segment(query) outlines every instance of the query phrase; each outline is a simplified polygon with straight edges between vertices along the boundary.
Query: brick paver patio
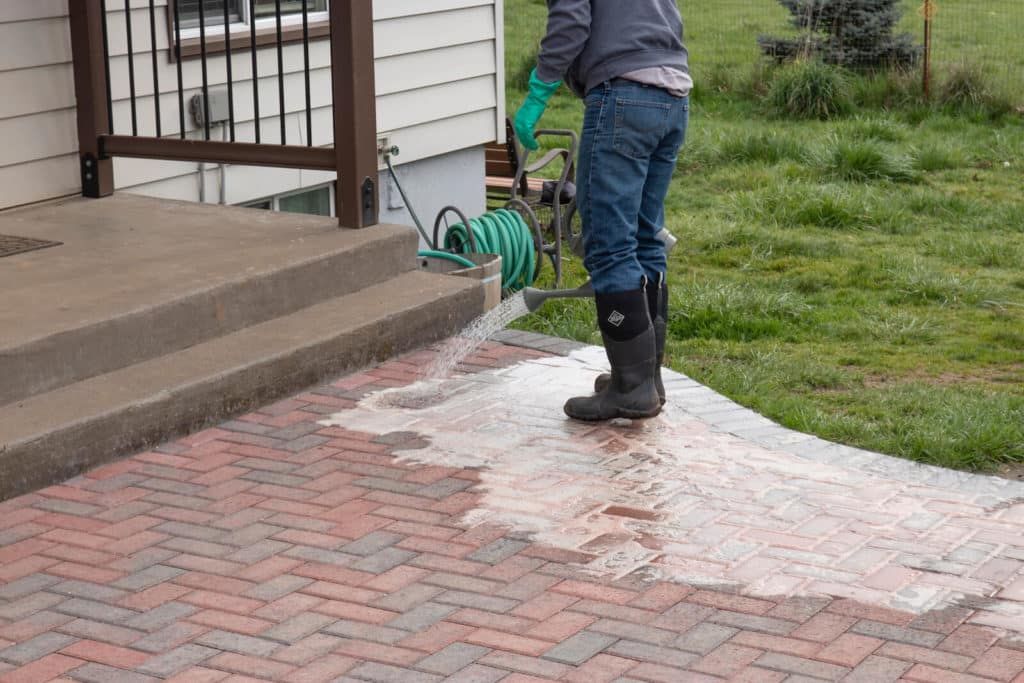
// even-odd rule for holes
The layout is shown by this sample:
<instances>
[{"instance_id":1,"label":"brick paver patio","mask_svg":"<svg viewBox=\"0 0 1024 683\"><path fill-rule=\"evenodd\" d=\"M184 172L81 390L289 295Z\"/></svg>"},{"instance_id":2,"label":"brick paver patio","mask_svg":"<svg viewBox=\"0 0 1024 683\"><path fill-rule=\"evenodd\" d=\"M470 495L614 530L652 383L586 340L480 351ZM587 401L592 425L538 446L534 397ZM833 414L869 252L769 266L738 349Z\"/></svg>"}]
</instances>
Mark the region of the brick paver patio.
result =
<instances>
[{"instance_id":1,"label":"brick paver patio","mask_svg":"<svg viewBox=\"0 0 1024 683\"><path fill-rule=\"evenodd\" d=\"M668 379L670 403L663 417L642 424L582 425L564 419L560 403L589 384L601 355L590 348L568 358L491 342L462 365L460 377L410 393L437 351L414 353L51 488L0 503L0 683L67 680L87 682L406 681L833 681L1024 681L1024 490L1012 482L925 468L795 435L756 417L681 376Z\"/></svg>"}]
</instances>

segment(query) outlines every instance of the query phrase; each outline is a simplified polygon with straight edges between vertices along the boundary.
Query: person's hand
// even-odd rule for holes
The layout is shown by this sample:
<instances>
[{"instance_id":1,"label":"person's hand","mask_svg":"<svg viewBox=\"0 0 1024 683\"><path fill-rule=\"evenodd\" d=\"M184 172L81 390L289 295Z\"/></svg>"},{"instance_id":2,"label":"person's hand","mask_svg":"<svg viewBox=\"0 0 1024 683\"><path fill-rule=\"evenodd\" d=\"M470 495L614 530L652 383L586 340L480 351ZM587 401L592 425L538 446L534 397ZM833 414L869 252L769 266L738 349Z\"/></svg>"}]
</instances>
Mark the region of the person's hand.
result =
<instances>
[{"instance_id":1,"label":"person's hand","mask_svg":"<svg viewBox=\"0 0 1024 683\"><path fill-rule=\"evenodd\" d=\"M535 69L531 74L528 94L516 114L514 124L516 134L521 144L529 150L536 150L538 146L534 136L534 129L545 111L549 100L561 85L562 81L551 83L545 83L538 78Z\"/></svg>"}]
</instances>

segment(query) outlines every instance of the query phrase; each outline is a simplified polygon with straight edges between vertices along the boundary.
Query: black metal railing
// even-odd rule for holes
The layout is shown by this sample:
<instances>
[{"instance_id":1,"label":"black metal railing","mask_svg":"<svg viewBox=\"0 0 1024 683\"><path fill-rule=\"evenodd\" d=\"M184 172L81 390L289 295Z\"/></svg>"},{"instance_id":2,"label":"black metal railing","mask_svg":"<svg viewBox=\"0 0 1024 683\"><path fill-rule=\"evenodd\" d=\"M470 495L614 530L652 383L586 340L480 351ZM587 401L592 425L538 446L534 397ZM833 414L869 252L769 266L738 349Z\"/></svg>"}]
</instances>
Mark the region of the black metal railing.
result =
<instances>
[{"instance_id":1,"label":"black metal railing","mask_svg":"<svg viewBox=\"0 0 1024 683\"><path fill-rule=\"evenodd\" d=\"M140 46L133 24L131 0L123 0L127 53L127 75L130 133L115 130L111 67L111 11L107 0L77 0L70 4L71 24L84 195L98 198L113 193L112 158L119 156L217 163L244 164L337 171L338 220L346 226L359 227L377 222L375 105L371 0L331 0L328 27L310 25L310 0L301 0L301 26L293 37L285 35L281 0L276 0L272 32L256 30L256 0L248 0L249 30L233 31L229 2L220 2L224 18L215 43L212 39L206 3L199 1L198 38L183 38L181 4L168 0L168 50L159 48L158 12L154 0L148 0L148 46ZM330 40L334 148L314 146L310 45L316 39ZM285 42L301 43L303 69L305 141L300 145L288 143L288 116L285 82ZM280 143L266 143L260 109L260 80L258 52L275 49ZM251 142L239 140L236 117L236 79L233 56L246 51L250 53L254 129ZM227 103L224 141L211 138L211 55L223 53ZM178 134L164 137L160 59L169 59L175 63ZM197 91L202 94L201 139L188 137L186 92ZM140 100L153 97L156 135L139 135L149 124L141 120ZM136 65L147 58L152 70L152 89L141 93ZM200 83L187 84L183 64L191 58L199 61Z\"/></svg>"}]
</instances>

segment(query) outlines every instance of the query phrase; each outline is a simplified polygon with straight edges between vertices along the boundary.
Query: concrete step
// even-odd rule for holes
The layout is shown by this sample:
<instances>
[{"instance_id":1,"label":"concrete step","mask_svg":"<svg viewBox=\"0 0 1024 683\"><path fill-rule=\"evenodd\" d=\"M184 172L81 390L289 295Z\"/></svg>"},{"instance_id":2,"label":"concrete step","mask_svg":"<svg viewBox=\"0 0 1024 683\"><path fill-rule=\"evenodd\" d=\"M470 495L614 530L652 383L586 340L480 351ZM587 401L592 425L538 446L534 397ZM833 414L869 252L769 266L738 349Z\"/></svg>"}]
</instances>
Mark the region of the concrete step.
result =
<instances>
[{"instance_id":1,"label":"concrete step","mask_svg":"<svg viewBox=\"0 0 1024 683\"><path fill-rule=\"evenodd\" d=\"M63 480L98 465L251 410L320 380L452 335L483 310L484 290L479 281L413 271L350 294L174 352L12 403L0 410L0 500Z\"/></svg>"},{"instance_id":2,"label":"concrete step","mask_svg":"<svg viewBox=\"0 0 1024 683\"><path fill-rule=\"evenodd\" d=\"M98 201L80 199L0 214L0 233L62 241L62 246L1 259L0 286L5 301L0 310L0 406L183 349L366 287L416 269L416 232L406 227L382 225L363 230L338 229L336 219L118 195Z\"/></svg>"}]
</instances>

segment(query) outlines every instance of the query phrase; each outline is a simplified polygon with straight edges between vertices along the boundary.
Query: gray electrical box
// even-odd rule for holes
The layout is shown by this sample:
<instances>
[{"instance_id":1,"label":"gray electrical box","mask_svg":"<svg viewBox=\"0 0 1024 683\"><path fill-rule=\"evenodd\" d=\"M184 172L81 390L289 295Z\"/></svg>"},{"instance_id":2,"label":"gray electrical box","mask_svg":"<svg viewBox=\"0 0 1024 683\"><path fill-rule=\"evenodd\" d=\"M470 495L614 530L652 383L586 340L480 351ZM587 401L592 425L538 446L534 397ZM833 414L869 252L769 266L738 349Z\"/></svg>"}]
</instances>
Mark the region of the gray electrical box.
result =
<instances>
[{"instance_id":1,"label":"gray electrical box","mask_svg":"<svg viewBox=\"0 0 1024 683\"><path fill-rule=\"evenodd\" d=\"M208 106L211 125L229 120L228 95L226 88L217 90L209 90ZM190 104L191 113L197 127L204 127L205 108L202 93L198 93L192 97Z\"/></svg>"}]
</instances>

